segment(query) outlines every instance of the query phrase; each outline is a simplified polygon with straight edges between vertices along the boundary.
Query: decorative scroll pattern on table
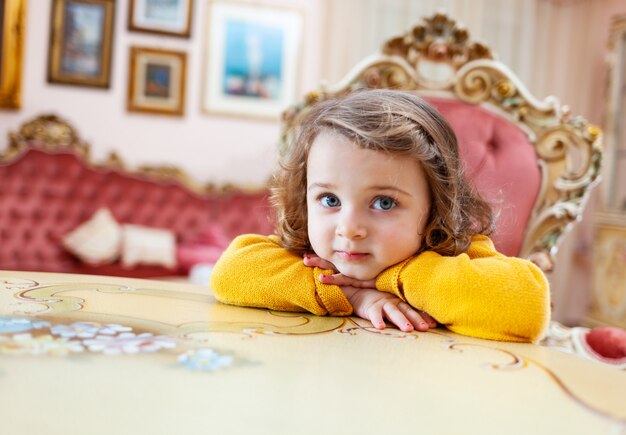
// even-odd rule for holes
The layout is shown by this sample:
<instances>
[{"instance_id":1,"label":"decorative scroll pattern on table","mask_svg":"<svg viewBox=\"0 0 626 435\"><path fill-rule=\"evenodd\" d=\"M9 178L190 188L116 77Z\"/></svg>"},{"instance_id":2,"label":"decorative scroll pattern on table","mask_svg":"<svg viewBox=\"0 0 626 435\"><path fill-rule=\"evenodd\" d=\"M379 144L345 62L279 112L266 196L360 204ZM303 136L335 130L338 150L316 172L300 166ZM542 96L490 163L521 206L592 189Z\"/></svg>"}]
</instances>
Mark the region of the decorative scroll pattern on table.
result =
<instances>
[{"instance_id":1,"label":"decorative scroll pattern on table","mask_svg":"<svg viewBox=\"0 0 626 435\"><path fill-rule=\"evenodd\" d=\"M232 354L197 345L214 333L235 333L251 339L258 335L286 336L334 333L349 337L361 333L374 334L383 338L403 339L419 342L420 332L405 333L394 328L379 330L366 321L358 318L322 317L304 313L293 313L259 310L268 320L260 322L214 321L193 322L171 325L153 321L112 314L82 312L86 300L68 293L81 291L106 293L113 296L133 294L156 298L167 298L207 304L207 308L216 302L211 296L193 293L175 292L154 288L139 288L113 284L91 283L51 283L42 284L29 280L4 279L0 277L0 308L9 295L16 304L12 315L0 316L0 355L74 355L99 352L104 355L122 355L160 352L174 355L179 365L190 370L212 372L248 362ZM482 348L507 357L508 363L484 363L484 369L503 371L524 370L532 364L545 373L566 396L588 411L614 422L619 427L626 427L626 419L608 413L589 404L569 389L556 373L538 362L497 346L496 342L492 345L459 342L446 332L439 329L427 332L443 337L442 344L448 350L461 353L467 348ZM34 312L17 314L23 307L31 307ZM78 319L73 322L54 322L62 318Z\"/></svg>"}]
</instances>

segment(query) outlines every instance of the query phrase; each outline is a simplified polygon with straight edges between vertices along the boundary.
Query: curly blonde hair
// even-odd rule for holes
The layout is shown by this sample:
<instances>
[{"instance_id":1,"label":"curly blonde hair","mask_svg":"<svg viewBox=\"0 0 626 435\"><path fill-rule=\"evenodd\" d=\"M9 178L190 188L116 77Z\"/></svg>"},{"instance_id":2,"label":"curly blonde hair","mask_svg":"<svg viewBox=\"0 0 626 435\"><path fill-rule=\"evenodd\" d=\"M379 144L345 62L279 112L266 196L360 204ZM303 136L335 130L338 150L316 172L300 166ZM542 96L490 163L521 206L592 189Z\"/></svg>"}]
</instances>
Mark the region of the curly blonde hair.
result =
<instances>
[{"instance_id":1,"label":"curly blonde hair","mask_svg":"<svg viewBox=\"0 0 626 435\"><path fill-rule=\"evenodd\" d=\"M277 223L276 232L285 248L299 254L312 251L308 235L306 191L307 187L307 160L310 149L317 136L323 131L342 135L362 148L389 153L413 156L422 166L429 184L432 198L430 211L420 251L431 250L443 255L452 256L464 252L470 245L472 236L479 234L490 234L493 230L494 217L491 208L465 179L460 161L456 136L450 126L436 110L422 99L411 93L391 90L363 90L319 102L300 115L288 135L287 146L280 159L278 167L273 177L271 200L276 212Z\"/></svg>"}]
</instances>

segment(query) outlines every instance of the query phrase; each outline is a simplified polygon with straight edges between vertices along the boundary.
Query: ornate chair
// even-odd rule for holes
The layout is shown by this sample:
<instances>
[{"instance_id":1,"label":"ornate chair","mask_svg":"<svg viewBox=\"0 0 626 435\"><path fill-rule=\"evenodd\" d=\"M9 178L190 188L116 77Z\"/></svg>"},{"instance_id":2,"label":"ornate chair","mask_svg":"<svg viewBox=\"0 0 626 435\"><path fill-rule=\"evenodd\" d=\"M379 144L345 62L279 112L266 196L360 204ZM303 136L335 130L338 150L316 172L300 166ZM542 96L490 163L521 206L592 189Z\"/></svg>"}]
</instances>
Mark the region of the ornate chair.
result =
<instances>
[{"instance_id":1,"label":"ornate chair","mask_svg":"<svg viewBox=\"0 0 626 435\"><path fill-rule=\"evenodd\" d=\"M405 34L386 41L379 52L358 63L339 84L309 93L301 103L283 113L283 143L296 117L317 101L363 88L390 88L415 92L437 107L454 128L459 140L461 156L465 160L466 173L484 197L494 205L498 214L493 240L499 250L508 255L529 258L546 271L551 270L559 240L565 232L581 215L587 194L599 174L601 155L601 130L579 117L574 117L553 96L541 101L533 97L511 70L495 58L487 46L470 40L469 33L444 14L435 14Z\"/></svg>"}]
</instances>

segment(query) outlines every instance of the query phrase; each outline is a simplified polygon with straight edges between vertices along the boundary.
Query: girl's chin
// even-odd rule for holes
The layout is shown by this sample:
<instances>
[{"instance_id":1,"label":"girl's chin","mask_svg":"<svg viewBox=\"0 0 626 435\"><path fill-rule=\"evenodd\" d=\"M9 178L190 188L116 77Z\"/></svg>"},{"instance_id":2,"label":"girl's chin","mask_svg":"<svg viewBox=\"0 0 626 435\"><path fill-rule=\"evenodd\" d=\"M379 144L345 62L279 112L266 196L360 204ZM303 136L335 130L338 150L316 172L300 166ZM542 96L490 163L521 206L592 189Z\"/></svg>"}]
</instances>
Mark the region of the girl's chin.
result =
<instances>
[{"instance_id":1,"label":"girl's chin","mask_svg":"<svg viewBox=\"0 0 626 435\"><path fill-rule=\"evenodd\" d=\"M379 275L380 271L369 269L371 268L364 268L352 266L343 267L337 266L340 273L348 277L359 280L364 281L375 279Z\"/></svg>"}]
</instances>

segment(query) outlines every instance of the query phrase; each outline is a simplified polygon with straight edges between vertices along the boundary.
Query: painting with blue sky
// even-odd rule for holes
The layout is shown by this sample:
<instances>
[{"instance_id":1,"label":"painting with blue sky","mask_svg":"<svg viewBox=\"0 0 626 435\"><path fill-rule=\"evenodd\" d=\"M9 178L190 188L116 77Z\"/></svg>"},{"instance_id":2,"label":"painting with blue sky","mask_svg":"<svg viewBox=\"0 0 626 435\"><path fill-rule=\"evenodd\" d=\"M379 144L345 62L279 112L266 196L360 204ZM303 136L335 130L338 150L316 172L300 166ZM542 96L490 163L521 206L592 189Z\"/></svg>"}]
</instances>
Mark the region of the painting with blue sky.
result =
<instances>
[{"instance_id":1,"label":"painting with blue sky","mask_svg":"<svg viewBox=\"0 0 626 435\"><path fill-rule=\"evenodd\" d=\"M251 98L276 100L280 99L283 62L284 29L246 20L236 19L230 19L225 25L225 43L223 81L222 85L224 94L242 96Z\"/></svg>"}]
</instances>

